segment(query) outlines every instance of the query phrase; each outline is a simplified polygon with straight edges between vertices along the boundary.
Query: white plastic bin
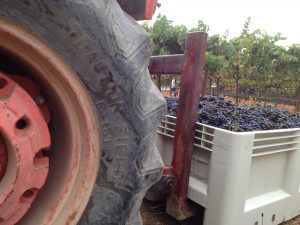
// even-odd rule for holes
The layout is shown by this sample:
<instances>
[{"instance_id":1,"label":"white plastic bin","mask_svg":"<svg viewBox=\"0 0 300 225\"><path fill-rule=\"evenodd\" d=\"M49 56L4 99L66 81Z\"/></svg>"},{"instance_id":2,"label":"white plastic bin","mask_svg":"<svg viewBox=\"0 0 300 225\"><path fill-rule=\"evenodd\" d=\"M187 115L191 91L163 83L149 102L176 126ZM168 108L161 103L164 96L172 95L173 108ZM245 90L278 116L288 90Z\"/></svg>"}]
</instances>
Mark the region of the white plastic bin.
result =
<instances>
[{"instance_id":1,"label":"white plastic bin","mask_svg":"<svg viewBox=\"0 0 300 225\"><path fill-rule=\"evenodd\" d=\"M300 214L300 129L293 129L247 132L233 132L197 123L190 177L188 197L192 200L205 208L204 225L274 225L290 219ZM167 116L161 123L157 132L157 146L165 163L171 164L176 117Z\"/></svg>"}]
</instances>

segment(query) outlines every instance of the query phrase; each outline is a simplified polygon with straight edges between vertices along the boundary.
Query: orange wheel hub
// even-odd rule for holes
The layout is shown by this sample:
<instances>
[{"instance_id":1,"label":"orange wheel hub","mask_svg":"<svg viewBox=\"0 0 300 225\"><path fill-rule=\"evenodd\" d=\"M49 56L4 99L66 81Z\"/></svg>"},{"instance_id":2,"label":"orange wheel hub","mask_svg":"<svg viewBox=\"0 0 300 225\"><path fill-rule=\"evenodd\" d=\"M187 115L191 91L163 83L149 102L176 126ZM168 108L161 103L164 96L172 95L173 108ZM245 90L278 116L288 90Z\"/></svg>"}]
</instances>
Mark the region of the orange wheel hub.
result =
<instances>
[{"instance_id":1,"label":"orange wheel hub","mask_svg":"<svg viewBox=\"0 0 300 225\"><path fill-rule=\"evenodd\" d=\"M39 107L35 102L28 92L27 92L12 79L8 76L0 72L0 194L0 224L11 225L16 223L26 214L37 194L44 184L46 180L49 168L48 158L44 156L44 151L50 148L51 141L47 123L43 114Z\"/></svg>"}]
</instances>

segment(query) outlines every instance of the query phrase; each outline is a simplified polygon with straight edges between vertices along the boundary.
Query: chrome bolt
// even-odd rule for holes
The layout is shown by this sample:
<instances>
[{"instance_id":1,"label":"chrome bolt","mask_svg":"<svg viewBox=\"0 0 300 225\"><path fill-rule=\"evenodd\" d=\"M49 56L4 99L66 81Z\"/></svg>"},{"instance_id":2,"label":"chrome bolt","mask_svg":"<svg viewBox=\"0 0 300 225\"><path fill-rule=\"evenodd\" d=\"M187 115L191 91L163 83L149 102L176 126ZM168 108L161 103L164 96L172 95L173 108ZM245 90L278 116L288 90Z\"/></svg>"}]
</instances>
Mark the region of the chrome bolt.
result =
<instances>
[{"instance_id":1,"label":"chrome bolt","mask_svg":"<svg viewBox=\"0 0 300 225\"><path fill-rule=\"evenodd\" d=\"M42 96L37 96L35 99L36 104L39 106L41 106L46 103L46 99Z\"/></svg>"}]
</instances>

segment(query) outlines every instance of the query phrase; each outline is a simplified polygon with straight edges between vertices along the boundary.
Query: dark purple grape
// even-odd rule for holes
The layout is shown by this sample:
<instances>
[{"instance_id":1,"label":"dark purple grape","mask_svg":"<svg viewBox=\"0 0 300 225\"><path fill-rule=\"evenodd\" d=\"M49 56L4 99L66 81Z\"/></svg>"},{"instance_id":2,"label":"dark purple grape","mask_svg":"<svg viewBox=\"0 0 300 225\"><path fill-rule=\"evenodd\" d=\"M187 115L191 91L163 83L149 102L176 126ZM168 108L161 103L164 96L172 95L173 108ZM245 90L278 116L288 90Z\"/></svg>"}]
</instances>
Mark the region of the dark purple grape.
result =
<instances>
[{"instance_id":1,"label":"dark purple grape","mask_svg":"<svg viewBox=\"0 0 300 225\"><path fill-rule=\"evenodd\" d=\"M285 109L281 110L271 106L263 106L259 105L253 106L249 106L245 105L241 106L234 104L230 101L226 101L223 97L207 96L201 96L198 105L199 109L197 117L198 117L198 122L224 129L234 131L247 131L268 130L277 129L300 128L300 113L292 113ZM175 98L165 97L168 105L168 115L176 116L178 108L178 102Z\"/></svg>"}]
</instances>

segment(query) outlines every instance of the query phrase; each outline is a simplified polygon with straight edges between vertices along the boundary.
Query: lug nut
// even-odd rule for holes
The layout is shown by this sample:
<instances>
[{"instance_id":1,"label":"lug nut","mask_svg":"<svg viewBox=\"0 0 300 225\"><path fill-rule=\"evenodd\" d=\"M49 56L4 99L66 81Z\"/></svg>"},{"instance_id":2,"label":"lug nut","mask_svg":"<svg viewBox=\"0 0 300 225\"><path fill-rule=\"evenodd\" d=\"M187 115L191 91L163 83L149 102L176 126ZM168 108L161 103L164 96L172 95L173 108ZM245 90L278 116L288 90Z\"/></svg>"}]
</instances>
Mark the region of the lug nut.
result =
<instances>
[{"instance_id":1,"label":"lug nut","mask_svg":"<svg viewBox=\"0 0 300 225\"><path fill-rule=\"evenodd\" d=\"M35 99L37 105L40 106L41 106L46 103L46 101L44 97L42 96L37 96Z\"/></svg>"}]
</instances>

